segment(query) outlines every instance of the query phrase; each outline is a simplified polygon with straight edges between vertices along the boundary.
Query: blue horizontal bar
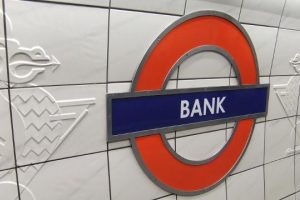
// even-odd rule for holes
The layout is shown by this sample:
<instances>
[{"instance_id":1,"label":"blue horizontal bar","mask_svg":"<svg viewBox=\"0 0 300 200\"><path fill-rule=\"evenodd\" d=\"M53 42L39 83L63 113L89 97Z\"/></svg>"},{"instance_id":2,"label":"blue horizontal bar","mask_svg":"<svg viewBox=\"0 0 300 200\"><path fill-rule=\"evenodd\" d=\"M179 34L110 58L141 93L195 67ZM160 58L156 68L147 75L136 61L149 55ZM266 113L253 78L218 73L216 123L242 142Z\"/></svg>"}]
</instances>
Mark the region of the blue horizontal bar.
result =
<instances>
[{"instance_id":1,"label":"blue horizontal bar","mask_svg":"<svg viewBox=\"0 0 300 200\"><path fill-rule=\"evenodd\" d=\"M110 108L108 109L110 118L108 123L111 136L115 138L120 136L131 135L135 133L146 133L155 130L159 130L166 129L171 130L176 130L176 127L181 127L199 124L208 124L212 122L222 122L227 120L231 121L242 118L264 116L267 109L268 91L269 87L267 84L259 87L255 86L247 87L218 88L207 91L199 88L199 91L189 89L169 92L167 91L159 93L138 93L134 94L130 93L117 95L108 96Z\"/></svg>"}]
</instances>

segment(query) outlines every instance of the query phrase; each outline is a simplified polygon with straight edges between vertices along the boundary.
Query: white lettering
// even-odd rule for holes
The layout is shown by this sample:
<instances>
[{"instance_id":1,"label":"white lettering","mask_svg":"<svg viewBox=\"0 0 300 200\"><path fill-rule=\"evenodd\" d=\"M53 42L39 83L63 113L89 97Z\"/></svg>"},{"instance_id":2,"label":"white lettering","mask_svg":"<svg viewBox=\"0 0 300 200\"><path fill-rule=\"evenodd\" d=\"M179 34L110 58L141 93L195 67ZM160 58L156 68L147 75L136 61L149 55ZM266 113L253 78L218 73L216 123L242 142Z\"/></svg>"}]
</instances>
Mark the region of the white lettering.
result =
<instances>
[{"instance_id":1,"label":"white lettering","mask_svg":"<svg viewBox=\"0 0 300 200\"><path fill-rule=\"evenodd\" d=\"M180 118L186 118L188 117L190 113L189 106L189 101L185 100L181 100L181 107Z\"/></svg>"},{"instance_id":2,"label":"white lettering","mask_svg":"<svg viewBox=\"0 0 300 200\"><path fill-rule=\"evenodd\" d=\"M211 104L207 98L204 98L204 106L203 104L204 109L203 109L204 111L203 112L205 116L207 113L207 107L211 114L214 114L215 102L215 97L213 97L211 102Z\"/></svg>"},{"instance_id":3,"label":"white lettering","mask_svg":"<svg viewBox=\"0 0 300 200\"><path fill-rule=\"evenodd\" d=\"M222 113L225 113L225 111L222 105L222 104L226 98L226 96L225 96L221 98L223 99L220 100L220 97L217 97L217 105L216 112L218 115L220 109Z\"/></svg>"},{"instance_id":4,"label":"white lettering","mask_svg":"<svg viewBox=\"0 0 300 200\"><path fill-rule=\"evenodd\" d=\"M199 116L202 116L202 112L201 111L199 99L196 99L194 103L190 117L193 117L196 112Z\"/></svg>"},{"instance_id":5,"label":"white lettering","mask_svg":"<svg viewBox=\"0 0 300 200\"><path fill-rule=\"evenodd\" d=\"M224 97L213 97L209 99L210 98L203 98L203 100L199 99L196 99L191 102L190 102L187 100L181 100L180 116L181 120L183 118L198 116L204 116L210 114L212 115L222 113L226 113L225 108L224 110L223 104L226 98L226 96L222 96ZM191 111L190 108L190 104L191 106Z\"/></svg>"}]
</instances>

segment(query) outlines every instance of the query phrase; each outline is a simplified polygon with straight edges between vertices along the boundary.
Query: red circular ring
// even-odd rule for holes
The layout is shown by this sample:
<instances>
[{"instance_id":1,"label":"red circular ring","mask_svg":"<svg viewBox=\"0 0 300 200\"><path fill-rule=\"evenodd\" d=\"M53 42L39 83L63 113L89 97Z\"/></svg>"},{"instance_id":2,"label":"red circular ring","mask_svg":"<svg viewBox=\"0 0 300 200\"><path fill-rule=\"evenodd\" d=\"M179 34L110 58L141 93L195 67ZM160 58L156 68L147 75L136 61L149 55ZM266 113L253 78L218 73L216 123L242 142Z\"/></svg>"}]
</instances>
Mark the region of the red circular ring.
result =
<instances>
[{"instance_id":1,"label":"red circular ring","mask_svg":"<svg viewBox=\"0 0 300 200\"><path fill-rule=\"evenodd\" d=\"M244 29L233 19L225 14L217 12L200 12L187 17L178 23L171 25L167 31L162 34L158 42L153 44L144 58L135 79L136 83L133 89L134 92L154 90L161 90L168 75L174 65L180 57L192 49L206 45L211 45L219 47L225 50L232 57L236 64L240 77L240 85L255 85L259 83L256 56L250 40ZM138 137L131 140L135 154L147 175L159 185L166 190L175 193L185 195L191 195L200 193L214 187L224 179L234 168L240 159L248 144L256 120L251 118L238 121L231 139L224 150L218 156L206 163L195 165L178 160L174 156L164 144L162 137L159 133L148 136Z\"/></svg>"}]
</instances>

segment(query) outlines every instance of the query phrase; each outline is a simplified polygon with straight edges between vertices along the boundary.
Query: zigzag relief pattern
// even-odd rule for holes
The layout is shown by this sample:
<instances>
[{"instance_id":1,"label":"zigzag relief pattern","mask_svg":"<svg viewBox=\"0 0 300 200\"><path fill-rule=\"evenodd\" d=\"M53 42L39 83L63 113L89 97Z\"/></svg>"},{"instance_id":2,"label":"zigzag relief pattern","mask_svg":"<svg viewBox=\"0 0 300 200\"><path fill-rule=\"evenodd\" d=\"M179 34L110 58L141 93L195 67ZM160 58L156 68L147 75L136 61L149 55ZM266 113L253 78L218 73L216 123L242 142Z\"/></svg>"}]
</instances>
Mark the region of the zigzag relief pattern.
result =
<instances>
[{"instance_id":1,"label":"zigzag relief pattern","mask_svg":"<svg viewBox=\"0 0 300 200\"><path fill-rule=\"evenodd\" d=\"M50 98L46 96L45 98L38 99L33 96L31 97L25 101L22 102L18 107L18 109L23 116L26 117L29 113L34 112L38 117L42 115L46 112L50 113L51 114L56 114L59 110L59 108L54 106L50 106L48 105L55 104ZM21 95L16 95L19 96ZM23 100L22 97L21 99Z\"/></svg>"},{"instance_id":2,"label":"zigzag relief pattern","mask_svg":"<svg viewBox=\"0 0 300 200\"><path fill-rule=\"evenodd\" d=\"M38 143L42 141L44 139L48 139L50 141L55 141L53 140L59 136L57 133L58 132L52 131L53 130L47 128L47 126L46 125L42 131L38 131L37 129L30 130L30 135L26 135L26 138L25 145L28 140L32 139Z\"/></svg>"},{"instance_id":3,"label":"zigzag relief pattern","mask_svg":"<svg viewBox=\"0 0 300 200\"><path fill-rule=\"evenodd\" d=\"M31 92L22 92L24 93L12 94L12 101L16 101L16 99L21 99L22 101L22 102L26 103L29 101L27 100L33 99L37 102L40 103L46 99L48 99L50 102L55 103L55 100L54 100L48 96L45 96L45 94L37 93L32 94ZM37 89L39 89L38 87Z\"/></svg>"},{"instance_id":4,"label":"zigzag relief pattern","mask_svg":"<svg viewBox=\"0 0 300 200\"><path fill-rule=\"evenodd\" d=\"M62 134L62 121L50 121L50 115L56 114L60 114L60 109L55 100L48 93L48 92L40 88L36 88L28 90L22 91L17 93L15 92L12 98L14 106L17 108L19 114L23 121L25 128L25 137L24 148L20 155L21 157L19 158L21 163L26 160L26 162L38 162L43 160L47 160L55 150L59 142L59 138Z\"/></svg>"},{"instance_id":5,"label":"zigzag relief pattern","mask_svg":"<svg viewBox=\"0 0 300 200\"><path fill-rule=\"evenodd\" d=\"M48 137L44 137L41 141L37 142L34 138L30 138L30 139L26 141L24 150L23 151L22 155L26 157L30 152L34 153L35 155L40 156L42 153L44 151L48 153L50 155L56 147L56 144L55 145L51 145L55 142L56 143L58 139L59 138L58 136L52 140L48 139ZM34 149L35 151L31 150Z\"/></svg>"},{"instance_id":6,"label":"zigzag relief pattern","mask_svg":"<svg viewBox=\"0 0 300 200\"><path fill-rule=\"evenodd\" d=\"M17 168L21 170L21 172L25 172L25 173L30 170L38 171L42 166L41 164L39 165L31 165L19 168Z\"/></svg>"},{"instance_id":7,"label":"zigzag relief pattern","mask_svg":"<svg viewBox=\"0 0 300 200\"><path fill-rule=\"evenodd\" d=\"M49 122L51 123L46 122L42 122L36 121L38 122L33 123L35 122L32 122L27 125L25 125L26 130L27 129L30 129L31 127L37 130L37 131L41 131L43 128L47 128L53 131L54 130L58 127L57 126L61 125L61 122Z\"/></svg>"},{"instance_id":8,"label":"zigzag relief pattern","mask_svg":"<svg viewBox=\"0 0 300 200\"><path fill-rule=\"evenodd\" d=\"M23 107L18 108L20 109L21 113L24 117L26 117L31 114L33 114L38 117L40 118L41 117L44 115L49 115L47 116L55 114L60 110L52 111L51 111L47 109L43 110L39 110L29 109L26 107L27 108Z\"/></svg>"}]
</instances>

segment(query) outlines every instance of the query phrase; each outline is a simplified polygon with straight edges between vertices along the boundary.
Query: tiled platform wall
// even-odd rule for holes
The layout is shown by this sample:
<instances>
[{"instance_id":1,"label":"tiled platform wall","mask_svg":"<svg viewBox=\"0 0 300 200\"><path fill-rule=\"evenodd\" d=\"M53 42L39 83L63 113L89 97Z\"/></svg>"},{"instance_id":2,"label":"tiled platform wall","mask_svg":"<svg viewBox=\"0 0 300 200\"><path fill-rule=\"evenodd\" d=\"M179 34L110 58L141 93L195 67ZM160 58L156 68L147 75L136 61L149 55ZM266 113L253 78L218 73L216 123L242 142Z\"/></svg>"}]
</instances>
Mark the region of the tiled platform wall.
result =
<instances>
[{"instance_id":1,"label":"tiled platform wall","mask_svg":"<svg viewBox=\"0 0 300 200\"><path fill-rule=\"evenodd\" d=\"M3 12L0 27L0 152L0 200L144 200L157 199L168 200L300 200L300 127L299 110L300 60L300 0L294 0L109 0L44 0L37 1L3 0L0 7ZM106 93L125 92L129 91L134 74L143 56L153 41L167 26L184 15L198 10L218 10L229 14L241 22L253 41L258 58L261 83L270 83L269 111L267 117L258 119L250 144L242 160L232 174L218 187L204 194L192 197L183 197L165 192L150 181L142 171L135 159L128 141L110 143L106 143ZM193 56L186 60L173 75L168 85L168 89L215 86L236 85L235 75L228 62L222 57L213 53L201 53ZM168 134L170 145L181 155L189 159L198 160L206 158L219 150L230 137L234 122L215 126Z\"/></svg>"}]
</instances>

